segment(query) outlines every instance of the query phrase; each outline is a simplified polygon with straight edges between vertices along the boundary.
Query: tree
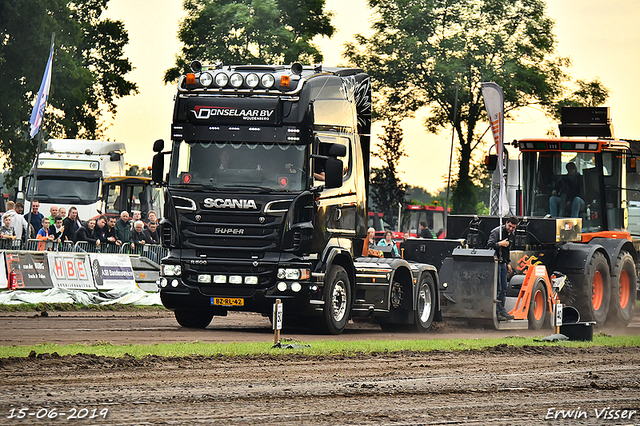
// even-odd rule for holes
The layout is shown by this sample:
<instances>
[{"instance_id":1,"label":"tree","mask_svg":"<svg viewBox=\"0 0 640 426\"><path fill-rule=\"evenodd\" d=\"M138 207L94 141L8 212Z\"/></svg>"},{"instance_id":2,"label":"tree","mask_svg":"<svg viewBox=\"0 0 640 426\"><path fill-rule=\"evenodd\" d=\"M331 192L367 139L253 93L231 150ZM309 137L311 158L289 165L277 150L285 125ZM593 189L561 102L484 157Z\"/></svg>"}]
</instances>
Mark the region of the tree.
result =
<instances>
[{"instance_id":1,"label":"tree","mask_svg":"<svg viewBox=\"0 0 640 426\"><path fill-rule=\"evenodd\" d=\"M552 112L555 119L559 122L561 121L561 117L562 107L595 107L604 105L608 98L609 94L609 89L604 86L600 80L597 78L589 82L579 79L575 81L576 89L568 96L558 101L555 108Z\"/></svg>"},{"instance_id":2,"label":"tree","mask_svg":"<svg viewBox=\"0 0 640 426\"><path fill-rule=\"evenodd\" d=\"M42 78L50 48L51 33L55 31L55 44L50 95L41 131L45 137L72 138L96 138L102 134L102 106L106 105L112 115L116 112L115 99L137 92L137 85L124 77L132 68L131 62L123 56L123 49L129 40L123 22L100 18L109 0L80 0L73 2L62 0L13 0L0 2L0 86L2 90L2 101L0 105L0 152L5 156L9 173L7 186L15 185L16 178L29 170L35 156L38 141L29 139L28 122Z\"/></svg>"},{"instance_id":3,"label":"tree","mask_svg":"<svg viewBox=\"0 0 640 426\"><path fill-rule=\"evenodd\" d=\"M477 197L470 166L473 152L483 142L476 126L487 121L481 91L481 82L492 81L500 85L505 93L505 110L509 111L527 105L538 103L549 109L562 90L562 81L567 77L561 68L569 64L568 59L553 57L555 42L552 32L553 21L545 15L545 2L539 0L368 0L368 5L376 12L373 24L374 34L370 37L356 35L356 43L349 43L345 52L347 58L370 73L377 93L376 103L383 116L401 118L413 116L416 110L425 107L430 108L430 114L425 123L427 130L435 133L452 124L453 111L457 84L459 88L456 128L458 145L459 165L455 190L452 196L452 211L456 213L476 213Z\"/></svg>"},{"instance_id":4,"label":"tree","mask_svg":"<svg viewBox=\"0 0 640 426\"><path fill-rule=\"evenodd\" d=\"M164 78L165 84L177 80L182 73L186 71L191 60L210 61L221 61L227 64L274 64L299 62L304 63L321 62L323 57L319 50L311 41L317 35L331 37L335 30L330 21L332 13L324 11L325 0L185 0L183 6L188 16L181 22L178 36L184 47L176 60L176 66L166 71Z\"/></svg>"},{"instance_id":5,"label":"tree","mask_svg":"<svg viewBox=\"0 0 640 426\"><path fill-rule=\"evenodd\" d=\"M398 204L403 204L407 185L402 183L399 178L397 169L400 158L406 156L402 144L403 134L402 129L397 121L393 121L383 126L385 134L381 136L380 150L372 155L381 159L385 164L380 168L373 168L370 183L371 200L375 210L383 212L385 221L395 227L397 216L397 210Z\"/></svg>"}]
</instances>

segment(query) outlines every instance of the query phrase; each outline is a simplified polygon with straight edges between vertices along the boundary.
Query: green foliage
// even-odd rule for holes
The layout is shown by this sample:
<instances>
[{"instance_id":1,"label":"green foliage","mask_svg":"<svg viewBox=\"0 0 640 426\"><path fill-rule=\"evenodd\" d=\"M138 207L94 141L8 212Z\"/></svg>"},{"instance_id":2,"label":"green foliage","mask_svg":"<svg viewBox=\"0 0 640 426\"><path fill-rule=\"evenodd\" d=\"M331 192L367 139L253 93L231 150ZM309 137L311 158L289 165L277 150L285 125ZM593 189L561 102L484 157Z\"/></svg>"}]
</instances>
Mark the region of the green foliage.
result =
<instances>
[{"instance_id":1,"label":"green foliage","mask_svg":"<svg viewBox=\"0 0 640 426\"><path fill-rule=\"evenodd\" d=\"M477 126L487 121L481 91L481 83L492 81L501 86L505 95L505 111L537 103L549 108L562 92L562 82L566 77L561 68L569 64L567 59L553 57L555 41L552 31L553 21L545 15L545 2L541 0L443 0L419 1L395 0L368 0L369 5L376 14L373 23L374 34L370 37L356 35L356 42L348 44L345 54L350 61L368 71L372 76L376 97L375 102L379 116L396 119L413 116L416 110L425 107L431 111L424 124L429 132L436 132L451 125L457 85L459 89L455 128L457 134L459 162L458 175L452 199L452 210L458 213L476 213L477 197L470 165L473 152L481 143L480 136L485 127L477 131Z\"/></svg>"},{"instance_id":2,"label":"green foliage","mask_svg":"<svg viewBox=\"0 0 640 426\"><path fill-rule=\"evenodd\" d=\"M128 41L128 35L122 22L99 17L107 6L108 0L82 0L70 2L65 0L11 0L0 2L0 84L2 90L2 101L0 105L0 152L6 156L10 170L7 186L12 186L18 177L28 171L34 159L37 145L35 140L30 140L28 124L34 103L43 75L50 48L51 34L55 31L55 44L50 95L41 130L45 139L50 137L65 138L97 138L103 133L101 106L106 105L111 113L116 113L115 100L123 96L137 93L137 85L123 77L132 69L132 65L122 52Z\"/></svg>"},{"instance_id":3,"label":"green foliage","mask_svg":"<svg viewBox=\"0 0 640 426\"><path fill-rule=\"evenodd\" d=\"M385 221L394 228L397 220L398 204L404 204L405 193L407 185L401 182L398 176L398 165L401 157L406 156L403 146L403 133L402 129L397 121L393 121L383 127L386 133L380 137L381 141L379 152L374 152L373 156L380 158L384 164L381 169L373 168L370 183L370 187L372 206L374 211L383 212Z\"/></svg>"},{"instance_id":4,"label":"green foliage","mask_svg":"<svg viewBox=\"0 0 640 426\"><path fill-rule=\"evenodd\" d=\"M151 171L147 168L141 167L137 165L132 165L126 164L130 167L125 172L126 176L134 176L151 177Z\"/></svg>"},{"instance_id":5,"label":"green foliage","mask_svg":"<svg viewBox=\"0 0 640 426\"><path fill-rule=\"evenodd\" d=\"M604 105L608 98L610 93L609 89L604 86L600 80L597 78L589 82L582 80L577 80L575 90L568 96L558 101L553 108L552 113L557 122L561 122L561 117L562 107L595 107Z\"/></svg>"},{"instance_id":6,"label":"green foliage","mask_svg":"<svg viewBox=\"0 0 640 426\"><path fill-rule=\"evenodd\" d=\"M193 60L212 62L221 61L226 64L275 64L299 62L308 64L322 61L323 56L311 40L317 35L331 37L336 29L329 23L332 15L324 10L326 0L185 0L183 4L187 17L181 22L178 36L184 47L176 60L176 66L166 71L164 78L165 83L176 81L181 74L188 71L188 64Z\"/></svg>"}]
</instances>

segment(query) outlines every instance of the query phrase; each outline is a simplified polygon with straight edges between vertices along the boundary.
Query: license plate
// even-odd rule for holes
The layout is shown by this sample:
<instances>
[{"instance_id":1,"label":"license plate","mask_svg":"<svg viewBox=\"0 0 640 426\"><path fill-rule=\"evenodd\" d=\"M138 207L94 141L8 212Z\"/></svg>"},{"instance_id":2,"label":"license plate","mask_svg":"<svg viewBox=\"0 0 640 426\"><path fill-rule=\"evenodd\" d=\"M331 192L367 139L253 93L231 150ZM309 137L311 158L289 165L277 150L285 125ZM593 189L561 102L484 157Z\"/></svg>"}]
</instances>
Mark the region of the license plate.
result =
<instances>
[{"instance_id":1,"label":"license plate","mask_svg":"<svg viewBox=\"0 0 640 426\"><path fill-rule=\"evenodd\" d=\"M244 306L244 299L240 298L225 298L213 297L211 301L212 306L213 305L226 306Z\"/></svg>"}]
</instances>

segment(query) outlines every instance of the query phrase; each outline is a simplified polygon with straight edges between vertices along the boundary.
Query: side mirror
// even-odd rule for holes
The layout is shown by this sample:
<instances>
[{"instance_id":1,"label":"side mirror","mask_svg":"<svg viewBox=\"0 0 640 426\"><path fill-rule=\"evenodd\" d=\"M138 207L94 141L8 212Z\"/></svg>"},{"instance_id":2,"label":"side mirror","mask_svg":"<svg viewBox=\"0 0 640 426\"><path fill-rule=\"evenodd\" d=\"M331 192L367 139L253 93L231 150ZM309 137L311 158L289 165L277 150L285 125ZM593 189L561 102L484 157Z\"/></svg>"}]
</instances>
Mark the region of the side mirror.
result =
<instances>
[{"instance_id":1,"label":"side mirror","mask_svg":"<svg viewBox=\"0 0 640 426\"><path fill-rule=\"evenodd\" d=\"M164 147L164 141L163 139L159 139L155 141L153 145L153 151L157 153L159 153L163 151Z\"/></svg>"},{"instance_id":2,"label":"side mirror","mask_svg":"<svg viewBox=\"0 0 640 426\"><path fill-rule=\"evenodd\" d=\"M152 182L159 184L163 182L164 164L164 153L159 152L153 156L152 163Z\"/></svg>"},{"instance_id":3,"label":"side mirror","mask_svg":"<svg viewBox=\"0 0 640 426\"><path fill-rule=\"evenodd\" d=\"M346 147L345 145L337 144L328 144L330 145L328 151L328 156L335 157L344 157L346 154Z\"/></svg>"},{"instance_id":4,"label":"side mirror","mask_svg":"<svg viewBox=\"0 0 640 426\"><path fill-rule=\"evenodd\" d=\"M490 154L485 157L485 166L486 164L488 170L492 172L496 170L497 166L498 156L494 154Z\"/></svg>"},{"instance_id":5,"label":"side mirror","mask_svg":"<svg viewBox=\"0 0 640 426\"><path fill-rule=\"evenodd\" d=\"M338 188L342 186L343 180L343 161L333 158L326 159L325 170L325 188Z\"/></svg>"},{"instance_id":6,"label":"side mirror","mask_svg":"<svg viewBox=\"0 0 640 426\"><path fill-rule=\"evenodd\" d=\"M25 177L21 176L18 179L18 191L20 192L24 192L25 188L24 187L24 178Z\"/></svg>"}]
</instances>

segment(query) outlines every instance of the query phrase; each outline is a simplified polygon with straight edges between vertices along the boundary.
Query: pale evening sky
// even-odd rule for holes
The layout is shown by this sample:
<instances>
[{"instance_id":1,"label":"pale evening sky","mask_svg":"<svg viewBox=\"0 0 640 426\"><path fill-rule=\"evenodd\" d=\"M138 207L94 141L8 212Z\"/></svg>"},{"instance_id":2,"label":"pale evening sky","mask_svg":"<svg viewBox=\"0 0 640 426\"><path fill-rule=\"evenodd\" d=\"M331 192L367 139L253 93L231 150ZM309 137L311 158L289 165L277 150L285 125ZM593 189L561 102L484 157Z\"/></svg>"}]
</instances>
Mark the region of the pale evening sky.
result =
<instances>
[{"instance_id":1,"label":"pale evening sky","mask_svg":"<svg viewBox=\"0 0 640 426\"><path fill-rule=\"evenodd\" d=\"M568 70L572 77L588 80L598 77L611 92L608 102L616 136L640 140L640 121L637 110L640 97L640 27L637 22L640 17L640 0L548 0L547 14L556 21L557 50L560 55L572 57L573 66ZM106 133L109 139L124 142L127 148L125 158L128 163L147 167L151 162L153 141L160 138L170 143L170 126L175 86L162 84L163 72L174 64L174 57L181 47L177 39L178 22L183 18L182 0L109 0L106 17L123 20L130 37L125 53L136 69L126 76L139 85L140 94L119 99L117 114ZM421 125L423 115L419 114L416 119L403 122L405 151L409 155L400 161L401 179L411 185L422 186L432 192L445 186L452 130L447 129L436 135L428 134ZM331 40L324 38L317 41L325 58L324 65L333 66L346 63L341 57L344 42L352 41L355 33L370 34L370 13L365 0L326 0L326 9L335 12L333 23L338 31ZM544 136L546 129L556 125L534 109L529 109L520 114L517 122L505 122L505 141L527 137ZM375 124L373 130L374 144L382 128ZM485 138L491 144L489 133Z\"/></svg>"}]
</instances>

